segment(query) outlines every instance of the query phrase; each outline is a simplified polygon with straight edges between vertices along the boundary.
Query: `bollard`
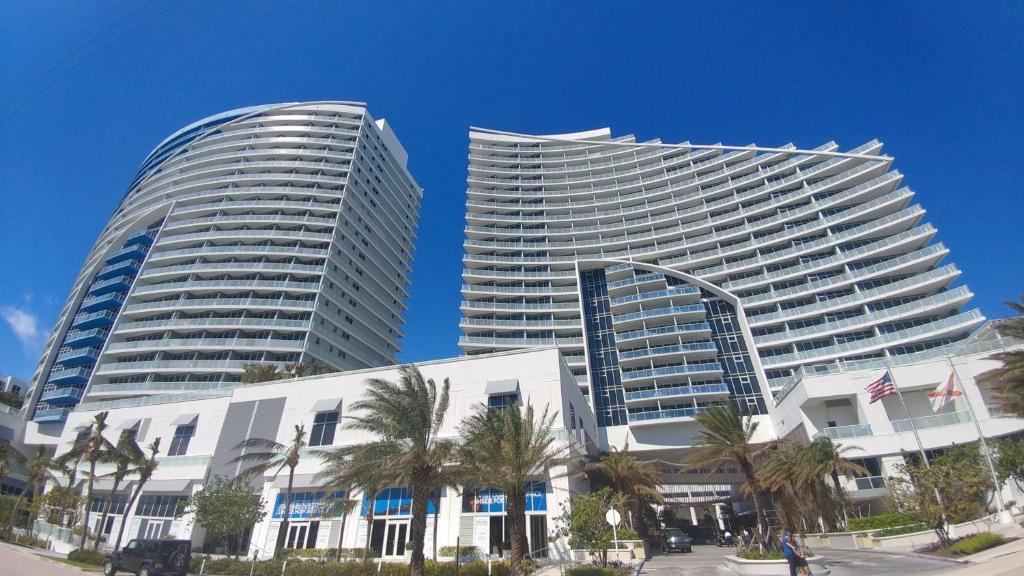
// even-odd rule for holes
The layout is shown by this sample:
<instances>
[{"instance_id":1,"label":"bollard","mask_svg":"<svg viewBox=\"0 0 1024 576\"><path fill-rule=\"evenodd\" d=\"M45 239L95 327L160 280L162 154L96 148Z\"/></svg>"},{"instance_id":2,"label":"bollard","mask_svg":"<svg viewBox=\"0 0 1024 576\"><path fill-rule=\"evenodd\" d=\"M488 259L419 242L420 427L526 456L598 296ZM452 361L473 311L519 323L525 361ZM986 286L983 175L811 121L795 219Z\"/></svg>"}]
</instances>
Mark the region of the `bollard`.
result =
<instances>
[{"instance_id":1,"label":"bollard","mask_svg":"<svg viewBox=\"0 0 1024 576\"><path fill-rule=\"evenodd\" d=\"M284 576L288 562L288 560L289 559L285 558L283 563L282 566L281 576Z\"/></svg>"},{"instance_id":2,"label":"bollard","mask_svg":"<svg viewBox=\"0 0 1024 576\"><path fill-rule=\"evenodd\" d=\"M203 576L205 569L205 564L206 560L205 556L202 560L199 573L199 576Z\"/></svg>"}]
</instances>

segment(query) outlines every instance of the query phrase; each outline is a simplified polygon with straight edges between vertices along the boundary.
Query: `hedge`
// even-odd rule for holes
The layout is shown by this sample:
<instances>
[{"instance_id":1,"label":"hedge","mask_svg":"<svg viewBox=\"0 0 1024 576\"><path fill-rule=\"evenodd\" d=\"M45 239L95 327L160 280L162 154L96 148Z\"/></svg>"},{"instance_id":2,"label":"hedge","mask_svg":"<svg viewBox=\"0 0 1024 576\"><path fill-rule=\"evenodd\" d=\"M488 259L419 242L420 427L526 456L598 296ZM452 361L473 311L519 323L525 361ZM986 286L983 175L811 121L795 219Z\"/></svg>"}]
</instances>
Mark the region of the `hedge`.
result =
<instances>
[{"instance_id":1,"label":"hedge","mask_svg":"<svg viewBox=\"0 0 1024 576\"><path fill-rule=\"evenodd\" d=\"M968 555L1003 544L1004 540L1001 536L992 533L984 532L963 538L957 541L949 547L949 551L955 554Z\"/></svg>"},{"instance_id":2,"label":"hedge","mask_svg":"<svg viewBox=\"0 0 1024 576\"><path fill-rule=\"evenodd\" d=\"M105 553L93 550L88 550L76 549L67 554L67 559L73 561L93 565L100 566L107 555Z\"/></svg>"},{"instance_id":3,"label":"hedge","mask_svg":"<svg viewBox=\"0 0 1024 576\"><path fill-rule=\"evenodd\" d=\"M311 562L291 560L285 569L284 576L408 576L408 566L404 564L384 562L378 569L378 562L361 563L352 561L344 562ZM204 574L220 576L249 576L251 569L253 576L281 576L283 560L273 560L258 562L254 566L248 561L228 559L213 559L206 557ZM425 576L455 576L455 563L439 563L427 560L425 564ZM482 560L459 565L459 576L487 576L488 572L487 563ZM492 576L509 576L508 563L492 563ZM202 558L193 558L192 570L198 570L203 560Z\"/></svg>"},{"instance_id":4,"label":"hedge","mask_svg":"<svg viewBox=\"0 0 1024 576\"><path fill-rule=\"evenodd\" d=\"M916 523L898 527L881 530L873 533L874 537L881 537L894 536L924 531L928 529L927 525L920 523Z\"/></svg>"},{"instance_id":5,"label":"hedge","mask_svg":"<svg viewBox=\"0 0 1024 576\"><path fill-rule=\"evenodd\" d=\"M760 550L756 548L750 549L740 548L737 552L738 557L749 560L779 560L786 559L780 549L770 549ZM803 553L806 558L814 557L813 553L805 549Z\"/></svg>"},{"instance_id":6,"label":"hedge","mask_svg":"<svg viewBox=\"0 0 1024 576\"><path fill-rule=\"evenodd\" d=\"M565 569L565 576L622 576L630 571L621 568L590 566L581 566L572 568Z\"/></svg>"},{"instance_id":7,"label":"hedge","mask_svg":"<svg viewBox=\"0 0 1024 576\"><path fill-rule=\"evenodd\" d=\"M891 512L878 515L850 519L847 524L846 530L850 532L854 532L892 528L919 523L918 519L911 514L900 512Z\"/></svg>"}]
</instances>

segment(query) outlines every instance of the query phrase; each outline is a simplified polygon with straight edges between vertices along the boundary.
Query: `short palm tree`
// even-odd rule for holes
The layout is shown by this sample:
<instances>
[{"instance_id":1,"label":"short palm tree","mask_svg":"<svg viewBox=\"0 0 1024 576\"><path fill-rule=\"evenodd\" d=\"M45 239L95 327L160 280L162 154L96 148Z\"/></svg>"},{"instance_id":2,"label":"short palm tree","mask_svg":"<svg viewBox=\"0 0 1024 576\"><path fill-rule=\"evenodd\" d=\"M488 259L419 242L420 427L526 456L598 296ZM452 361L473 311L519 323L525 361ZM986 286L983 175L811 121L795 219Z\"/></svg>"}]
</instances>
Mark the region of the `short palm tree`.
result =
<instances>
[{"instance_id":1,"label":"short palm tree","mask_svg":"<svg viewBox=\"0 0 1024 576\"><path fill-rule=\"evenodd\" d=\"M305 361L307 362L286 364L281 372L281 377L288 378L295 378L333 373L339 370L326 363L317 360Z\"/></svg>"},{"instance_id":2,"label":"short palm tree","mask_svg":"<svg viewBox=\"0 0 1024 576\"><path fill-rule=\"evenodd\" d=\"M646 516L644 508L654 504L664 504L664 498L657 488L663 481L662 475L658 472L654 461L642 461L630 453L628 443L621 450L615 449L603 455L598 461L589 463L583 467L586 473L597 476L614 490L627 498L641 524Z\"/></svg>"},{"instance_id":3,"label":"short palm tree","mask_svg":"<svg viewBox=\"0 0 1024 576\"><path fill-rule=\"evenodd\" d=\"M26 488L22 490L16 501L7 527L8 532L13 527L16 517L28 488L32 488L34 498L41 498L43 487L46 481L52 479L57 482L58 476L66 475L67 469L56 462L46 446L38 446L32 457L25 462L25 467L27 471ZM31 534L33 521L30 517L27 529Z\"/></svg>"},{"instance_id":4,"label":"short palm tree","mask_svg":"<svg viewBox=\"0 0 1024 576\"><path fill-rule=\"evenodd\" d=\"M362 557L363 563L367 561L371 539L374 514L373 502L377 494L394 481L388 474L387 469L367 461L357 462L351 456L345 446L341 448L316 450L312 453L321 459L321 468L314 478L315 482L322 484L325 492L344 491L347 498L351 498L352 492L357 489L362 492L363 499L366 503L366 513L367 535ZM340 556L341 542L339 538L339 560Z\"/></svg>"},{"instance_id":5,"label":"short palm tree","mask_svg":"<svg viewBox=\"0 0 1024 576\"><path fill-rule=\"evenodd\" d=\"M245 365L240 378L241 383L257 383L271 381L280 379L282 375L277 365L273 364L257 363Z\"/></svg>"},{"instance_id":6,"label":"short palm tree","mask_svg":"<svg viewBox=\"0 0 1024 576\"><path fill-rule=\"evenodd\" d=\"M144 456L135 463L132 473L138 476L137 483L130 496L125 508L125 512L124 517L126 518L141 493L142 489L158 468L158 463L157 456L160 451L160 438L158 437L148 446L149 452L148 456ZM122 521L120 525L114 547L115 551L119 550L126 522Z\"/></svg>"},{"instance_id":7,"label":"short palm tree","mask_svg":"<svg viewBox=\"0 0 1024 576\"><path fill-rule=\"evenodd\" d=\"M538 418L531 404L524 409L513 403L501 409L490 409L482 404L460 425L460 434L463 438L459 453L460 471L464 479L476 486L498 489L505 494L506 511L512 550L510 569L514 576L522 574L523 558L527 550L525 505L528 490L537 478L551 477L554 469L569 463L571 455L569 445L557 443L552 433L552 429L556 414L549 414L547 407Z\"/></svg>"},{"instance_id":8,"label":"short palm tree","mask_svg":"<svg viewBox=\"0 0 1024 576\"><path fill-rule=\"evenodd\" d=\"M247 438L234 447L242 453L230 462L249 465L238 475L242 478L249 480L269 474L274 478L278 477L284 469L288 468L288 481L281 528L278 534L277 551L281 549L287 535L293 496L293 486L295 469L299 464L302 451L307 447L305 425L295 425L295 432L289 444L285 445L271 439L257 438Z\"/></svg>"},{"instance_id":9,"label":"short palm tree","mask_svg":"<svg viewBox=\"0 0 1024 576\"><path fill-rule=\"evenodd\" d=\"M114 471L104 476L113 479L110 494L105 503L98 529L94 537L93 549L98 549L99 543L107 517L116 498L118 489L125 478L135 472L135 467L145 460L145 455L136 441L132 430L123 430L115 449L106 455L104 459L105 463L114 465Z\"/></svg>"},{"instance_id":10,"label":"short palm tree","mask_svg":"<svg viewBox=\"0 0 1024 576\"><path fill-rule=\"evenodd\" d=\"M113 444L105 438L104 434L108 427L107 420L108 412L104 411L96 414L90 424L81 426L77 429L78 434L69 451L58 457L58 463L63 466L73 462L86 462L89 467L85 494L83 498L85 507L83 518L83 527L80 544L80 548L84 551L88 530L92 495L94 482L96 477L95 471L97 463L102 462L115 448Z\"/></svg>"},{"instance_id":11,"label":"short palm tree","mask_svg":"<svg viewBox=\"0 0 1024 576\"><path fill-rule=\"evenodd\" d=\"M753 499L758 529L761 535L765 534L767 523L761 498L762 492L755 464L770 446L763 443L753 443L753 437L759 424L750 417L745 417L734 404L730 403L723 406L717 406L704 413L696 415L695 419L701 428L694 444L694 450L685 457L685 464L692 468L710 465L716 468L728 463L736 463L744 475Z\"/></svg>"},{"instance_id":12,"label":"short palm tree","mask_svg":"<svg viewBox=\"0 0 1024 576\"><path fill-rule=\"evenodd\" d=\"M995 398L1002 410L1007 413L1019 417L1024 417L1024 351L1016 349L993 354L989 359L1002 362L1002 366L981 374L978 378L978 382L991 388L995 393ZM1007 306L1016 311L1019 316L994 323L995 329L1001 337L1024 341L1024 293L1021 294L1021 302L1007 302Z\"/></svg>"},{"instance_id":13,"label":"short palm tree","mask_svg":"<svg viewBox=\"0 0 1024 576\"><path fill-rule=\"evenodd\" d=\"M354 414L345 426L349 430L367 432L376 439L364 443L347 447L341 453L352 460L356 470L374 466L388 469L394 481L409 488L412 498L412 516L410 525L411 553L409 576L423 576L425 559L423 553L428 503L431 491L445 484L446 469L453 462L457 447L453 441L441 437L440 433L449 405L449 383L446 378L440 390L432 379L425 379L415 366L402 366L398 383L376 378L368 380L365 396L351 405Z\"/></svg>"},{"instance_id":14,"label":"short palm tree","mask_svg":"<svg viewBox=\"0 0 1024 576\"><path fill-rule=\"evenodd\" d=\"M845 520L847 513L847 498L839 478L840 475L846 476L867 475L869 471L861 465L849 459L846 453L863 450L860 447L835 443L827 437L823 437L816 440L807 446L803 464L803 469L808 477L818 479L827 478L831 480L836 502Z\"/></svg>"}]
</instances>

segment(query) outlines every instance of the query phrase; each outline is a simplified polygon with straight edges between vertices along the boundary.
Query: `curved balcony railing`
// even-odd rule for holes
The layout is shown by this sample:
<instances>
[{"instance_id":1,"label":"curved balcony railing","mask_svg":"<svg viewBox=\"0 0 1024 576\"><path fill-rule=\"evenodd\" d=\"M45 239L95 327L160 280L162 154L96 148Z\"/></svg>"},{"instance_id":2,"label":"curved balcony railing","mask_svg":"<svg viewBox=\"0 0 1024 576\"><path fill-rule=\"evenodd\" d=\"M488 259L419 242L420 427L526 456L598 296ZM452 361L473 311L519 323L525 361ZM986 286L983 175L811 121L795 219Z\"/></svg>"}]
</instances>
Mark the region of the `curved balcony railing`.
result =
<instances>
[{"instance_id":1,"label":"curved balcony railing","mask_svg":"<svg viewBox=\"0 0 1024 576\"><path fill-rule=\"evenodd\" d=\"M241 349L248 348L282 350L300 350L304 348L305 339L292 340L263 338L258 339L246 338L194 338L192 339L161 339L111 343L107 345L106 353L112 353L153 349L159 350L170 349L178 350L187 349Z\"/></svg>"},{"instance_id":2,"label":"curved balcony railing","mask_svg":"<svg viewBox=\"0 0 1024 576\"><path fill-rule=\"evenodd\" d=\"M238 246L211 246L160 251L154 251L149 258L150 262L163 259L197 255L220 254L261 254L268 253L294 255L305 255L326 257L331 253L326 249L297 246L271 246L249 245L240 245Z\"/></svg>"},{"instance_id":3,"label":"curved balcony railing","mask_svg":"<svg viewBox=\"0 0 1024 576\"><path fill-rule=\"evenodd\" d=\"M189 308L210 308L225 307L258 308L273 308L310 310L314 309L314 302L309 300L268 298L200 298L196 299L182 299L137 303L128 305L122 310L122 314L167 309L171 310Z\"/></svg>"},{"instance_id":4,"label":"curved balcony railing","mask_svg":"<svg viewBox=\"0 0 1024 576\"><path fill-rule=\"evenodd\" d=\"M567 286L527 287L503 286L494 286L467 284L462 284L462 292L486 293L524 293L528 294L543 293L557 293L574 294L578 293L578 289L575 285Z\"/></svg>"},{"instance_id":5,"label":"curved balcony railing","mask_svg":"<svg viewBox=\"0 0 1024 576\"><path fill-rule=\"evenodd\" d=\"M565 320L503 320L472 318L464 318L460 320L460 326L469 326L485 328L518 328L531 329L554 328L571 328L582 329L582 324L580 319Z\"/></svg>"},{"instance_id":6,"label":"curved balcony railing","mask_svg":"<svg viewBox=\"0 0 1024 576\"><path fill-rule=\"evenodd\" d=\"M221 287L230 288L275 289L293 291L317 291L320 285L320 281L310 282L262 280L202 280L200 281L173 282L136 286L134 294L138 295L170 291L185 291L217 289Z\"/></svg>"},{"instance_id":7,"label":"curved balcony railing","mask_svg":"<svg viewBox=\"0 0 1024 576\"><path fill-rule=\"evenodd\" d=\"M297 240L329 242L333 239L333 234L329 232L297 231L287 230L260 229L249 229L245 230L212 230L200 232L161 236L157 246L165 246L169 244L189 241L208 240L220 238L250 237L263 238L286 238L290 240Z\"/></svg>"},{"instance_id":8,"label":"curved balcony railing","mask_svg":"<svg viewBox=\"0 0 1024 576\"><path fill-rule=\"evenodd\" d=\"M491 337L469 336L462 336L458 339L460 344L471 344L501 346L536 346L547 345L570 346L579 346L583 344L583 338L507 338Z\"/></svg>"},{"instance_id":9,"label":"curved balcony railing","mask_svg":"<svg viewBox=\"0 0 1024 576\"><path fill-rule=\"evenodd\" d=\"M729 387L723 383L701 385L679 386L664 388L624 392L624 397L626 401L634 401L665 398L690 397L708 395L726 395L730 394Z\"/></svg>"},{"instance_id":10,"label":"curved balcony railing","mask_svg":"<svg viewBox=\"0 0 1024 576\"><path fill-rule=\"evenodd\" d=\"M291 329L302 330L310 328L310 320L273 319L269 318L184 318L182 319L175 319L129 322L123 322L117 327L118 332L161 330L167 328L220 327L266 327L287 330Z\"/></svg>"},{"instance_id":11,"label":"curved balcony railing","mask_svg":"<svg viewBox=\"0 0 1024 576\"><path fill-rule=\"evenodd\" d=\"M159 370L164 371L168 370L201 371L241 371L248 365L261 362L257 360L168 360L166 361L149 361L115 362L101 364L97 370L96 374L106 374L122 372L142 372Z\"/></svg>"},{"instance_id":12,"label":"curved balcony railing","mask_svg":"<svg viewBox=\"0 0 1024 576\"><path fill-rule=\"evenodd\" d=\"M655 282L665 281L665 275L658 273L641 273L641 274L627 279L609 282L607 284L607 290L610 292L614 290Z\"/></svg>"},{"instance_id":13,"label":"curved balcony railing","mask_svg":"<svg viewBox=\"0 0 1024 576\"><path fill-rule=\"evenodd\" d=\"M461 309L496 310L516 310L537 311L541 312L548 311L579 311L580 307L579 303L575 302L561 303L507 303L493 302L471 301L463 301L459 304Z\"/></svg>"},{"instance_id":14,"label":"curved balcony railing","mask_svg":"<svg viewBox=\"0 0 1024 576\"><path fill-rule=\"evenodd\" d=\"M272 214L219 215L200 217L167 222L164 226L164 230L169 230L198 225L217 225L225 223L250 222L268 222L294 224L305 224L309 223L320 226L334 226L337 217L331 216Z\"/></svg>"},{"instance_id":15,"label":"curved balcony railing","mask_svg":"<svg viewBox=\"0 0 1024 576\"><path fill-rule=\"evenodd\" d=\"M215 272L219 271L230 272L270 271L281 272L290 272L302 274L321 274L324 270L323 264L298 264L263 262L211 262L204 263L154 267L149 268L141 274L139 278L147 278L165 275L176 275L194 272Z\"/></svg>"},{"instance_id":16,"label":"curved balcony railing","mask_svg":"<svg viewBox=\"0 0 1024 576\"><path fill-rule=\"evenodd\" d=\"M675 306L635 312L619 315L612 316L613 323L620 323L658 317L700 313L701 314L705 313L705 308L703 304L688 304L690 305Z\"/></svg>"},{"instance_id":17,"label":"curved balcony railing","mask_svg":"<svg viewBox=\"0 0 1024 576\"><path fill-rule=\"evenodd\" d=\"M556 270L527 272L486 270L480 269L465 268L461 271L463 276L470 276L486 278L528 278L555 279L576 278L576 272L571 270L561 271Z\"/></svg>"},{"instance_id":18,"label":"curved balcony railing","mask_svg":"<svg viewBox=\"0 0 1024 576\"><path fill-rule=\"evenodd\" d=\"M668 289L620 297L611 299L609 304L613 307L631 303L668 298L678 296L689 296L700 295L700 289L694 286L674 286Z\"/></svg>"},{"instance_id":19,"label":"curved balcony railing","mask_svg":"<svg viewBox=\"0 0 1024 576\"><path fill-rule=\"evenodd\" d=\"M223 210L257 208L266 209L284 209L328 211L337 212L341 203L333 202L304 201L292 200L239 200L229 199L225 201L186 205L178 203L171 214L177 215L206 210ZM224 194L229 196L237 193L235 189L224 189ZM295 193L295 189L291 188L291 193Z\"/></svg>"}]
</instances>

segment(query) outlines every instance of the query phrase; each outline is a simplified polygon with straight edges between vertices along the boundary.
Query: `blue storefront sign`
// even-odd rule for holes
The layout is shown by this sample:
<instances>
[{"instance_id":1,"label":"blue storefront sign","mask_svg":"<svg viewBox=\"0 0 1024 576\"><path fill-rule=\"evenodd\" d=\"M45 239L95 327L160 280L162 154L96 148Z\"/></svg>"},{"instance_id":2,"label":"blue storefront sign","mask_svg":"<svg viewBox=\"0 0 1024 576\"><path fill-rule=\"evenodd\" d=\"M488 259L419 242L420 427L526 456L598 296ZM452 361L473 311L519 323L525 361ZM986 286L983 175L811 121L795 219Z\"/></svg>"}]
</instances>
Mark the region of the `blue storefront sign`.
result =
<instances>
[{"instance_id":1,"label":"blue storefront sign","mask_svg":"<svg viewBox=\"0 0 1024 576\"><path fill-rule=\"evenodd\" d=\"M339 491L329 494L325 499L325 492L293 492L292 499L292 504L289 516L289 520L299 520L318 519L322 517L339 517L341 513L332 513L331 509L333 501L342 499L345 495L345 491ZM286 493L282 491L277 495L273 511L273 519L283 519L286 500Z\"/></svg>"}]
</instances>

